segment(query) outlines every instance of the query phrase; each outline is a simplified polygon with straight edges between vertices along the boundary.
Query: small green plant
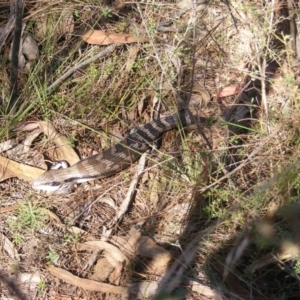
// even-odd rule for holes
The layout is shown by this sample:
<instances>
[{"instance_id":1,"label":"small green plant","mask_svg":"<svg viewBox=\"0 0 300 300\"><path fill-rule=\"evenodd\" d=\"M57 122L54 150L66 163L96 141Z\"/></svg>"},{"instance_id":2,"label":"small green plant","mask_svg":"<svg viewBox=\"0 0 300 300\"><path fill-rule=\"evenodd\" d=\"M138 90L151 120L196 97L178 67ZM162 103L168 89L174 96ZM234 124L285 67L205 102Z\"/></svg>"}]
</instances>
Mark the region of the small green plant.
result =
<instances>
[{"instance_id":1,"label":"small green plant","mask_svg":"<svg viewBox=\"0 0 300 300\"><path fill-rule=\"evenodd\" d=\"M23 235L21 233L17 232L13 235L13 241L15 245L21 245L24 239Z\"/></svg>"},{"instance_id":2,"label":"small green plant","mask_svg":"<svg viewBox=\"0 0 300 300\"><path fill-rule=\"evenodd\" d=\"M300 275L300 258L298 258L294 266L294 270L296 274Z\"/></svg>"},{"instance_id":3,"label":"small green plant","mask_svg":"<svg viewBox=\"0 0 300 300\"><path fill-rule=\"evenodd\" d=\"M39 292L40 294L44 292L46 287L46 282L44 281L40 281L37 286L38 290L38 294Z\"/></svg>"},{"instance_id":4,"label":"small green plant","mask_svg":"<svg viewBox=\"0 0 300 300\"><path fill-rule=\"evenodd\" d=\"M156 32L156 29L157 25L155 20L151 19L148 20L147 29L147 33L148 31L149 36L153 36Z\"/></svg>"},{"instance_id":5,"label":"small green plant","mask_svg":"<svg viewBox=\"0 0 300 300\"><path fill-rule=\"evenodd\" d=\"M75 142L76 140L75 135L70 135L67 140L67 144L72 147L74 148L75 146Z\"/></svg>"},{"instance_id":6,"label":"small green plant","mask_svg":"<svg viewBox=\"0 0 300 300\"><path fill-rule=\"evenodd\" d=\"M44 213L37 205L36 203L33 203L29 201L25 204L20 203L20 209L18 215L19 223L20 228L27 226L31 229L33 229L40 225L46 221L46 217Z\"/></svg>"},{"instance_id":7,"label":"small green plant","mask_svg":"<svg viewBox=\"0 0 300 300\"><path fill-rule=\"evenodd\" d=\"M36 203L32 203L31 201L27 201L26 203L20 203L20 209L16 212L14 217L8 218L7 221L6 221L10 230L15 230L19 231L27 227L33 230L45 223L46 219L46 217L44 213ZM16 244L21 243L23 237L18 235L20 234L15 234L14 236Z\"/></svg>"},{"instance_id":8,"label":"small green plant","mask_svg":"<svg viewBox=\"0 0 300 300\"><path fill-rule=\"evenodd\" d=\"M49 248L48 255L45 257L52 263L54 263L59 257L59 256L55 250L50 247Z\"/></svg>"},{"instance_id":9,"label":"small green plant","mask_svg":"<svg viewBox=\"0 0 300 300\"><path fill-rule=\"evenodd\" d=\"M64 107L65 106L67 101L63 96L59 96L55 94L55 95L52 96L52 103L56 111L60 111L62 107Z\"/></svg>"},{"instance_id":10,"label":"small green plant","mask_svg":"<svg viewBox=\"0 0 300 300\"><path fill-rule=\"evenodd\" d=\"M126 182L128 182L130 178L130 173L128 172L124 172L123 176L123 180Z\"/></svg>"},{"instance_id":11,"label":"small green plant","mask_svg":"<svg viewBox=\"0 0 300 300\"><path fill-rule=\"evenodd\" d=\"M71 242L77 244L79 243L80 235L78 233L74 233L66 232L65 234L64 232L63 238L66 242L70 241Z\"/></svg>"},{"instance_id":12,"label":"small green plant","mask_svg":"<svg viewBox=\"0 0 300 300\"><path fill-rule=\"evenodd\" d=\"M11 267L13 271L17 273L18 272L20 272L20 265L18 264L12 264Z\"/></svg>"},{"instance_id":13,"label":"small green plant","mask_svg":"<svg viewBox=\"0 0 300 300\"><path fill-rule=\"evenodd\" d=\"M111 18L112 16L112 10L107 7L106 7L102 9L102 15L107 18Z\"/></svg>"},{"instance_id":14,"label":"small green plant","mask_svg":"<svg viewBox=\"0 0 300 300\"><path fill-rule=\"evenodd\" d=\"M127 23L125 22L120 22L119 25L121 31L125 31L125 30L127 27Z\"/></svg>"},{"instance_id":15,"label":"small green plant","mask_svg":"<svg viewBox=\"0 0 300 300\"><path fill-rule=\"evenodd\" d=\"M203 211L211 218L217 218L223 216L227 211L227 206L232 200L233 199L239 199L240 197L240 193L239 189L232 189L219 186L216 186L208 191L209 203L206 207L203 208ZM237 214L235 214L236 218Z\"/></svg>"}]
</instances>

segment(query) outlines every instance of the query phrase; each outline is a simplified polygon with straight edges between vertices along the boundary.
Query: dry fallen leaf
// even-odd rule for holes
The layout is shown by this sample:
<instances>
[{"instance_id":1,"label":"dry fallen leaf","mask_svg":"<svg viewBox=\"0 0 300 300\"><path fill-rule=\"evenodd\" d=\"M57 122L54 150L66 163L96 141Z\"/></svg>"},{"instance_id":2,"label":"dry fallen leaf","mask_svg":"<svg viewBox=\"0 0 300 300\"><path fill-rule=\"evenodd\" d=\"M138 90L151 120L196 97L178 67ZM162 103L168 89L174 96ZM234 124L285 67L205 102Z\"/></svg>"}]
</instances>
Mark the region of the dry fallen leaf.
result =
<instances>
[{"instance_id":1,"label":"dry fallen leaf","mask_svg":"<svg viewBox=\"0 0 300 300\"><path fill-rule=\"evenodd\" d=\"M24 180L28 182L33 182L33 180L39 176L40 176L46 171L37 168L22 164L18 163L14 161L1 156L0 157L0 182L13 177L17 177Z\"/></svg>"},{"instance_id":2,"label":"dry fallen leaf","mask_svg":"<svg viewBox=\"0 0 300 300\"><path fill-rule=\"evenodd\" d=\"M49 122L40 121L36 122L42 130L44 134L48 136L48 139L52 141L56 145L57 157L58 160L66 160L71 166L79 161L79 158L77 154L74 150L70 145L70 143L66 137L57 132L50 122Z\"/></svg>"},{"instance_id":3,"label":"dry fallen leaf","mask_svg":"<svg viewBox=\"0 0 300 300\"><path fill-rule=\"evenodd\" d=\"M21 164L7 158L0 156L0 182L10 178L17 177L30 182L36 177L41 175L44 171L38 169L30 166ZM12 147L16 142L10 141L1 144L1 150L9 152L14 152L14 154L20 153L25 153L29 151L30 146L32 142L39 134L38 132L34 132L28 136L22 145L21 144L16 147ZM13 151L8 149L13 148Z\"/></svg>"},{"instance_id":4,"label":"dry fallen leaf","mask_svg":"<svg viewBox=\"0 0 300 300\"><path fill-rule=\"evenodd\" d=\"M218 91L217 96L218 98L222 97L226 97L235 95L241 92L241 91L240 87L236 86L227 86L229 87L225 87Z\"/></svg>"},{"instance_id":5,"label":"dry fallen leaf","mask_svg":"<svg viewBox=\"0 0 300 300\"><path fill-rule=\"evenodd\" d=\"M56 130L50 122L40 121L35 121L33 122L29 122L25 123L17 128L18 131L30 131L39 128L47 137L48 135L48 140L52 142L56 145L55 153L56 155L55 159L60 160L66 160L71 166L79 161L79 158L77 154L71 146L69 140L64 136L57 132Z\"/></svg>"},{"instance_id":6,"label":"dry fallen leaf","mask_svg":"<svg viewBox=\"0 0 300 300\"><path fill-rule=\"evenodd\" d=\"M151 259L147 266L147 271L151 273L160 274L164 273L166 271L167 267L170 262L172 258L170 252L166 250L162 247L156 244L153 240L146 236L141 236L141 233L137 229L132 228L126 237L120 237L120 236L112 238L113 243L120 246L125 253L129 256L135 256L137 255Z\"/></svg>"},{"instance_id":7,"label":"dry fallen leaf","mask_svg":"<svg viewBox=\"0 0 300 300\"><path fill-rule=\"evenodd\" d=\"M22 38L21 37L19 56L19 64L18 68L23 72L28 73L30 70L32 66L33 62L37 60L39 56L39 52L38 45L35 39L29 34L24 34ZM9 58L11 61L12 55L12 46L11 46L9 54Z\"/></svg>"},{"instance_id":8,"label":"dry fallen leaf","mask_svg":"<svg viewBox=\"0 0 300 300\"><path fill-rule=\"evenodd\" d=\"M125 68L125 73L129 73L130 72L135 61L139 52L140 48L140 46L138 45L132 45L129 50L129 54L127 60Z\"/></svg>"},{"instance_id":9,"label":"dry fallen leaf","mask_svg":"<svg viewBox=\"0 0 300 300\"><path fill-rule=\"evenodd\" d=\"M206 297L205 299L217 299L217 291L213 290L209 285L199 282L193 281L191 283L191 290L194 292L199 294L199 299L201 299L200 296L200 294L203 298Z\"/></svg>"},{"instance_id":10,"label":"dry fallen leaf","mask_svg":"<svg viewBox=\"0 0 300 300\"><path fill-rule=\"evenodd\" d=\"M36 122L29 122L24 125L19 127L18 129L23 131L35 129L40 128L56 146L56 158L59 160L66 160L71 165L72 165L79 161L79 157L71 146L67 138L57 132L54 128L51 123L42 121ZM34 179L42 175L46 171L41 169L22 164L6 158L1 156L0 157L0 182L5 180L9 178L17 177L31 183ZM38 134L38 132L34 132L26 139L25 143L28 149L31 144L33 140Z\"/></svg>"},{"instance_id":11,"label":"dry fallen leaf","mask_svg":"<svg viewBox=\"0 0 300 300\"><path fill-rule=\"evenodd\" d=\"M6 251L11 258L16 260L19 261L20 261L20 258L18 253L12 242L3 234L0 233L0 239L1 243L0 243L2 248Z\"/></svg>"},{"instance_id":12,"label":"dry fallen leaf","mask_svg":"<svg viewBox=\"0 0 300 300\"><path fill-rule=\"evenodd\" d=\"M14 128L15 131L31 131L35 129L38 129L39 127L38 122L34 122L30 121L28 122L22 123L22 124L17 126L17 127Z\"/></svg>"},{"instance_id":13,"label":"dry fallen leaf","mask_svg":"<svg viewBox=\"0 0 300 300\"><path fill-rule=\"evenodd\" d=\"M1 207L0 208L0 214L8 212L14 211L18 209L19 209L20 206L18 205L9 205L11 206Z\"/></svg>"},{"instance_id":14,"label":"dry fallen leaf","mask_svg":"<svg viewBox=\"0 0 300 300\"><path fill-rule=\"evenodd\" d=\"M137 246L138 246L137 250L137 254L143 256L141 257L152 258L147 267L148 271L149 272L154 273L158 275L158 274L162 274L166 271L169 264L172 258L172 256L169 251L158 245L150 238L146 236L142 236L139 240Z\"/></svg>"},{"instance_id":15,"label":"dry fallen leaf","mask_svg":"<svg viewBox=\"0 0 300 300\"><path fill-rule=\"evenodd\" d=\"M133 43L138 42L146 42L148 39L144 37L139 37L137 38L129 34L125 34L109 33L99 30L90 30L83 35L82 38L84 41L90 44L104 45L115 44Z\"/></svg>"},{"instance_id":16,"label":"dry fallen leaf","mask_svg":"<svg viewBox=\"0 0 300 300\"><path fill-rule=\"evenodd\" d=\"M23 152L27 153L28 152L29 152L33 141L40 135L40 130L35 130L29 134L26 138L23 143Z\"/></svg>"},{"instance_id":17,"label":"dry fallen leaf","mask_svg":"<svg viewBox=\"0 0 300 300\"><path fill-rule=\"evenodd\" d=\"M116 286L91 280L80 278L65 270L57 267L52 266L48 266L48 271L54 276L68 283L86 290L97 291L105 293L119 294L123 295L127 297L129 296L129 292L127 288L125 287Z\"/></svg>"},{"instance_id":18,"label":"dry fallen leaf","mask_svg":"<svg viewBox=\"0 0 300 300\"><path fill-rule=\"evenodd\" d=\"M111 275L115 268L114 267L105 257L98 259L93 269L93 273L90 278L92 280L100 281L103 282L107 281L107 278ZM110 283L112 283L111 280Z\"/></svg>"},{"instance_id":19,"label":"dry fallen leaf","mask_svg":"<svg viewBox=\"0 0 300 300\"><path fill-rule=\"evenodd\" d=\"M97 249L102 250L104 250L104 255L112 265L116 267L118 262L120 262L126 266L129 262L128 258L115 246L106 242L98 240L94 240L96 241L88 241L79 245L79 250L89 250L87 249L93 250Z\"/></svg>"},{"instance_id":20,"label":"dry fallen leaf","mask_svg":"<svg viewBox=\"0 0 300 300\"><path fill-rule=\"evenodd\" d=\"M117 263L114 270L111 274L109 280L109 282L115 285L119 285L120 284L121 274L122 276L123 264L121 262L117 262Z\"/></svg>"},{"instance_id":21,"label":"dry fallen leaf","mask_svg":"<svg viewBox=\"0 0 300 300\"><path fill-rule=\"evenodd\" d=\"M153 297L156 293L158 288L158 283L154 281L147 281L139 282L131 284L127 287L117 286L86 279L80 278L65 270L54 266L49 266L48 271L54 276L68 283L86 290L97 291L104 293L118 294L122 295L125 299L129 299L129 292L130 296L134 295L138 296L133 299L144 299L149 297Z\"/></svg>"}]
</instances>

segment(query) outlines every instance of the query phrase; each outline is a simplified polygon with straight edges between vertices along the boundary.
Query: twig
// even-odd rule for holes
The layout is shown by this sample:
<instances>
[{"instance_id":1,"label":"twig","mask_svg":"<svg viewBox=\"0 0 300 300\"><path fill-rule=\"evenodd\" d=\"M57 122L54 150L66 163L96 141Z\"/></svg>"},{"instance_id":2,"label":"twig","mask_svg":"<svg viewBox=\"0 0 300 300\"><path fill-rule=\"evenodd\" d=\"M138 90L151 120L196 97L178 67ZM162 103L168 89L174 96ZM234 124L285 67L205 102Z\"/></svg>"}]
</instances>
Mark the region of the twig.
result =
<instances>
[{"instance_id":1,"label":"twig","mask_svg":"<svg viewBox=\"0 0 300 300\"><path fill-rule=\"evenodd\" d=\"M11 95L8 105L8 112L13 113L14 109L14 106L18 97L17 88L17 83L19 60L19 52L21 39L22 27L23 5L22 0L16 0L16 11L15 24L13 42L12 46L11 67L10 85Z\"/></svg>"},{"instance_id":2,"label":"twig","mask_svg":"<svg viewBox=\"0 0 300 300\"><path fill-rule=\"evenodd\" d=\"M133 180L132 180L126 196L120 207L119 211L117 215L118 221L122 220L123 217L126 212L127 211L133 197L136 190L137 185L138 185L141 174L144 172L147 160L147 152L142 154L137 165L137 169L135 174Z\"/></svg>"},{"instance_id":3,"label":"twig","mask_svg":"<svg viewBox=\"0 0 300 300\"><path fill-rule=\"evenodd\" d=\"M147 160L147 153L143 153L145 154L142 154L137 165L137 169L135 174L132 180L126 196L120 207L117 215L116 216L109 225L110 228L105 232L103 238L100 240L107 240L110 235L111 235L112 229L114 225L122 220L133 198L142 173L144 172Z\"/></svg>"},{"instance_id":4,"label":"twig","mask_svg":"<svg viewBox=\"0 0 300 300\"><path fill-rule=\"evenodd\" d=\"M52 91L59 85L68 77L72 74L77 70L105 56L111 53L115 49L116 45L114 43L103 50L99 53L90 58L89 58L82 62L74 66L70 69L62 76L58 79L51 85L48 87L47 92L48 93L50 93Z\"/></svg>"}]
</instances>

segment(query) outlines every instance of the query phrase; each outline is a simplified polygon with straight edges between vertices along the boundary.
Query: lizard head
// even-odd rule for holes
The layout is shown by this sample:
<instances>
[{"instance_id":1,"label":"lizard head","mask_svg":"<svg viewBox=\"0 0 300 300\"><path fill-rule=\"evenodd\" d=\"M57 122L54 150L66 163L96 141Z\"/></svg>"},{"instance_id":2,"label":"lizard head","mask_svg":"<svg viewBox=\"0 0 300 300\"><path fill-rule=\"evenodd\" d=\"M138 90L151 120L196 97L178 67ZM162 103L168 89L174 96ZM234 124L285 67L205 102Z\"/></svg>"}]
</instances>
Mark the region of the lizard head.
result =
<instances>
[{"instance_id":1,"label":"lizard head","mask_svg":"<svg viewBox=\"0 0 300 300\"><path fill-rule=\"evenodd\" d=\"M72 192L73 190L73 183L71 182L64 182L60 180L58 180L58 171L60 170L49 170L34 180L32 186L33 189L41 191L44 191L48 193L63 194L67 194Z\"/></svg>"}]
</instances>

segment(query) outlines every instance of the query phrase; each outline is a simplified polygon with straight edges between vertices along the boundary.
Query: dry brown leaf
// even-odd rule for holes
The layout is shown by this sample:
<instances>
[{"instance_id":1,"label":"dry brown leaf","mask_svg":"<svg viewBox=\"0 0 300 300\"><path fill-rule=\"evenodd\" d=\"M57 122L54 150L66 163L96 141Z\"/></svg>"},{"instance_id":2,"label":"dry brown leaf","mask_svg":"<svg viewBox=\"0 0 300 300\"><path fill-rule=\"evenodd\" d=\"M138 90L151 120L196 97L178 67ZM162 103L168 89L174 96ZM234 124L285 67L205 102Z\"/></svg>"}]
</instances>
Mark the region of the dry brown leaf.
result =
<instances>
[{"instance_id":1,"label":"dry brown leaf","mask_svg":"<svg viewBox=\"0 0 300 300\"><path fill-rule=\"evenodd\" d=\"M106 242L97 240L93 241L88 241L84 243L79 245L79 250L89 250L87 249L93 250L97 249L106 251L104 253L105 256L111 264L115 267L117 267L117 263L120 262L123 264L127 265L129 262L128 258L115 246Z\"/></svg>"},{"instance_id":2,"label":"dry brown leaf","mask_svg":"<svg viewBox=\"0 0 300 300\"><path fill-rule=\"evenodd\" d=\"M31 182L34 177L39 175L44 171L38 171L38 169L31 167L27 165L23 165L8 159L9 158L0 157L0 181L3 181L9 178L18 177L21 179ZM7 154L10 155L23 154L28 152L34 139L40 134L40 130L38 129L29 134L22 144L17 145L16 147L12 147L15 143L15 141L8 141L1 144L1 150L7 151Z\"/></svg>"},{"instance_id":3,"label":"dry brown leaf","mask_svg":"<svg viewBox=\"0 0 300 300\"><path fill-rule=\"evenodd\" d=\"M17 128L17 130L22 131L30 131L39 128L44 134L48 136L48 139L56 145L56 159L59 160L64 160L68 161L69 164L72 165L78 162L79 158L77 154L74 150L70 145L70 143L66 137L58 133L55 128L54 128L50 122L40 121L31 121L33 122L29 122L25 123Z\"/></svg>"},{"instance_id":4,"label":"dry brown leaf","mask_svg":"<svg viewBox=\"0 0 300 300\"><path fill-rule=\"evenodd\" d=\"M139 45L133 45L129 50L129 54L127 60L125 68L125 73L129 73L130 72L135 61L139 51L140 47Z\"/></svg>"},{"instance_id":5,"label":"dry brown leaf","mask_svg":"<svg viewBox=\"0 0 300 300\"><path fill-rule=\"evenodd\" d=\"M20 261L20 258L18 253L13 244L5 235L0 233L0 239L1 243L0 243L2 247L8 254L11 258L16 260L19 261Z\"/></svg>"},{"instance_id":6,"label":"dry brown leaf","mask_svg":"<svg viewBox=\"0 0 300 300\"><path fill-rule=\"evenodd\" d=\"M161 274L166 271L168 265L172 258L171 254L166 250L162 247L156 244L153 240L146 236L141 236L140 232L132 227L127 237L113 237L112 240L116 245L122 245L123 250L129 253L128 256L134 256L139 255L143 257L150 258L151 260L147 266L149 272L157 274Z\"/></svg>"},{"instance_id":7,"label":"dry brown leaf","mask_svg":"<svg viewBox=\"0 0 300 300\"><path fill-rule=\"evenodd\" d=\"M27 60L32 61L36 60L39 56L39 52L38 45L36 41L32 35L28 34L26 34L23 38L22 44L22 48L21 50L22 52L25 56Z\"/></svg>"},{"instance_id":8,"label":"dry brown leaf","mask_svg":"<svg viewBox=\"0 0 300 300\"><path fill-rule=\"evenodd\" d=\"M131 284L127 287L122 287L108 284L86 279L80 278L63 269L52 266L48 266L48 271L54 276L68 283L86 290L97 291L104 293L120 294L128 299L130 290L130 295L136 294L138 295L136 299L144 299L148 297L154 296L158 288L158 283L153 281L154 282L147 282L147 281Z\"/></svg>"},{"instance_id":9,"label":"dry brown leaf","mask_svg":"<svg viewBox=\"0 0 300 300\"><path fill-rule=\"evenodd\" d=\"M18 60L19 60L18 68L23 72L28 73L30 70L32 66L34 61L38 59L39 55L38 45L35 39L29 34L24 34L21 39L20 43L20 47ZM9 53L9 58L11 61L12 57L12 45L11 45Z\"/></svg>"},{"instance_id":10,"label":"dry brown leaf","mask_svg":"<svg viewBox=\"0 0 300 300\"><path fill-rule=\"evenodd\" d=\"M123 268L123 264L121 262L117 262L117 266L116 264L114 271L111 274L109 280L109 282L115 285L119 285L120 284L120 280L122 273Z\"/></svg>"},{"instance_id":11,"label":"dry brown leaf","mask_svg":"<svg viewBox=\"0 0 300 300\"><path fill-rule=\"evenodd\" d=\"M39 130L35 130L29 134L26 138L23 143L23 153L27 153L29 151L33 141L40 135L40 130L38 129Z\"/></svg>"},{"instance_id":12,"label":"dry brown leaf","mask_svg":"<svg viewBox=\"0 0 300 300\"><path fill-rule=\"evenodd\" d=\"M56 292L57 291L51 290L48 292L48 296L49 295L51 300L75 300L79 299L77 297L73 297L73 294L71 298L71 296L63 296ZM81 300L88 300L85 298L81 298Z\"/></svg>"},{"instance_id":13,"label":"dry brown leaf","mask_svg":"<svg viewBox=\"0 0 300 300\"><path fill-rule=\"evenodd\" d=\"M183 9L189 9L193 7L194 3L193 2L195 1L189 0L183 0L178 2L177 1L176 5L178 8Z\"/></svg>"},{"instance_id":14,"label":"dry brown leaf","mask_svg":"<svg viewBox=\"0 0 300 300\"><path fill-rule=\"evenodd\" d=\"M12 160L0 156L0 182L13 177L17 177L31 183L37 177L42 175L45 171L37 168L22 164L16 162Z\"/></svg>"},{"instance_id":15,"label":"dry brown leaf","mask_svg":"<svg viewBox=\"0 0 300 300\"><path fill-rule=\"evenodd\" d=\"M139 37L137 38L129 34L125 34L109 33L99 30L90 30L83 35L82 38L84 41L90 44L104 45L115 44L123 44L127 43L144 42L148 41L149 40L145 37Z\"/></svg>"},{"instance_id":16,"label":"dry brown leaf","mask_svg":"<svg viewBox=\"0 0 300 300\"><path fill-rule=\"evenodd\" d=\"M79 161L77 154L69 144L68 140L62 135L57 132L52 125L48 122L38 121L40 122L31 122L27 123L23 126L19 127L18 130L23 130L23 131L35 129L38 127L56 144L57 148L57 155L60 160L66 160L72 165ZM0 157L0 182L10 178L17 177L30 183L36 178L42 175L46 171L34 167L18 163L14 161L1 156ZM25 144L25 149L29 150L28 149L33 141L40 132L34 132L26 139Z\"/></svg>"},{"instance_id":17,"label":"dry brown leaf","mask_svg":"<svg viewBox=\"0 0 300 300\"><path fill-rule=\"evenodd\" d=\"M114 236L112 237L112 241L115 245L119 245L126 254L128 256L133 256L136 254L137 244L137 243L141 236L141 233L137 230L133 228L131 228L131 229L127 236L125 237L118 236Z\"/></svg>"},{"instance_id":18,"label":"dry brown leaf","mask_svg":"<svg viewBox=\"0 0 300 300\"><path fill-rule=\"evenodd\" d=\"M15 128L16 131L31 131L35 129L39 128L38 122L32 121L28 122L26 122Z\"/></svg>"},{"instance_id":19,"label":"dry brown leaf","mask_svg":"<svg viewBox=\"0 0 300 300\"><path fill-rule=\"evenodd\" d=\"M8 163L7 161L3 161L2 163L2 158L6 160L7 160L6 158L2 157L0 157L0 182L3 181L5 181L7 179L16 177L16 175L13 171L8 168ZM9 159L8 161L10 161Z\"/></svg>"},{"instance_id":20,"label":"dry brown leaf","mask_svg":"<svg viewBox=\"0 0 300 300\"><path fill-rule=\"evenodd\" d=\"M57 215L51 211L45 208L41 208L43 207L39 208L39 210L43 212L44 214L48 215L51 220L55 221L57 225L63 225L63 224Z\"/></svg>"},{"instance_id":21,"label":"dry brown leaf","mask_svg":"<svg viewBox=\"0 0 300 300\"><path fill-rule=\"evenodd\" d=\"M211 288L206 284L199 282L193 281L191 285L191 289L192 291L197 293L203 297L204 296L208 298L209 299L218 299L217 296L217 292Z\"/></svg>"},{"instance_id":22,"label":"dry brown leaf","mask_svg":"<svg viewBox=\"0 0 300 300\"><path fill-rule=\"evenodd\" d=\"M152 273L152 272L156 274L161 274L165 272L172 258L172 255L166 250L162 247L156 244L153 240L146 236L143 236L139 239L138 244L138 249L137 254L138 254L144 257L151 258L151 261L148 266L148 271Z\"/></svg>"},{"instance_id":23,"label":"dry brown leaf","mask_svg":"<svg viewBox=\"0 0 300 300\"><path fill-rule=\"evenodd\" d=\"M109 261L104 257L98 260L94 268L93 274L90 278L91 280L95 280L103 282L105 282L110 275L113 271L115 269ZM110 282L112 283L111 280Z\"/></svg>"},{"instance_id":24,"label":"dry brown leaf","mask_svg":"<svg viewBox=\"0 0 300 300\"><path fill-rule=\"evenodd\" d=\"M129 296L128 289L125 287L116 286L91 280L80 278L63 269L57 267L51 266L49 268L48 266L48 271L54 276L68 283L86 290L97 291L105 293L120 294L128 297Z\"/></svg>"},{"instance_id":25,"label":"dry brown leaf","mask_svg":"<svg viewBox=\"0 0 300 300\"><path fill-rule=\"evenodd\" d=\"M225 87L218 91L217 96L218 98L222 97L226 97L235 95L241 92L241 91L240 87L236 86L227 86L229 87Z\"/></svg>"},{"instance_id":26,"label":"dry brown leaf","mask_svg":"<svg viewBox=\"0 0 300 300\"><path fill-rule=\"evenodd\" d=\"M4 207L0 207L0 211L1 215L3 213L14 211L18 209L19 209L20 206L18 205L9 205L11 206Z\"/></svg>"},{"instance_id":27,"label":"dry brown leaf","mask_svg":"<svg viewBox=\"0 0 300 300\"><path fill-rule=\"evenodd\" d=\"M66 160L71 166L79 161L79 157L78 156L74 150L70 145L70 143L66 137L58 133L55 129L50 122L39 121L37 122L36 122L42 130L44 134L48 136L48 139L52 141L56 145L57 157L58 160Z\"/></svg>"}]
</instances>

